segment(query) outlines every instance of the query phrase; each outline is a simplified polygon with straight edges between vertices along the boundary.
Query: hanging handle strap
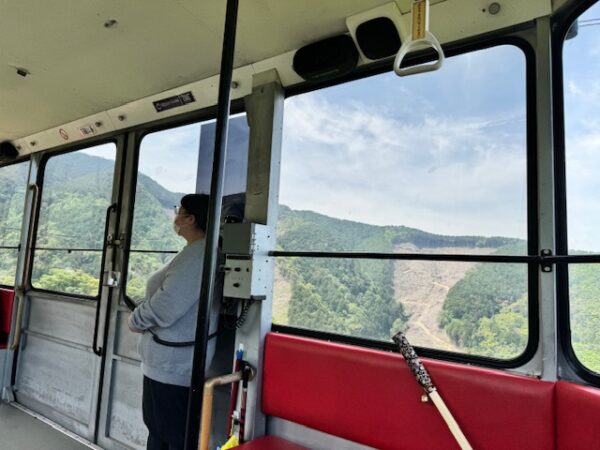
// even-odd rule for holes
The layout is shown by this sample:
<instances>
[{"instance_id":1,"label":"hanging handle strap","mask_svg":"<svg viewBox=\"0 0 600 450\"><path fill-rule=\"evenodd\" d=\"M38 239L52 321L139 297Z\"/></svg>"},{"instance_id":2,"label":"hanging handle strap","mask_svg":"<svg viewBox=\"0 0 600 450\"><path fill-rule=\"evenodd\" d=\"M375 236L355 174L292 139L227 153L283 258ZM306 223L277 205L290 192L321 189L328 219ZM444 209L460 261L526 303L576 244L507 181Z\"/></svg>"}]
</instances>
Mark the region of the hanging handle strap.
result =
<instances>
[{"instance_id":1,"label":"hanging handle strap","mask_svg":"<svg viewBox=\"0 0 600 450\"><path fill-rule=\"evenodd\" d=\"M394 72L399 76L404 76L438 70L443 64L445 58L443 50L439 41L429 30L429 0L414 0L412 7L411 38L403 43L394 61ZM425 48L433 48L437 53L438 57L435 62L405 68L401 68L402 63L406 55L416 50Z\"/></svg>"}]
</instances>

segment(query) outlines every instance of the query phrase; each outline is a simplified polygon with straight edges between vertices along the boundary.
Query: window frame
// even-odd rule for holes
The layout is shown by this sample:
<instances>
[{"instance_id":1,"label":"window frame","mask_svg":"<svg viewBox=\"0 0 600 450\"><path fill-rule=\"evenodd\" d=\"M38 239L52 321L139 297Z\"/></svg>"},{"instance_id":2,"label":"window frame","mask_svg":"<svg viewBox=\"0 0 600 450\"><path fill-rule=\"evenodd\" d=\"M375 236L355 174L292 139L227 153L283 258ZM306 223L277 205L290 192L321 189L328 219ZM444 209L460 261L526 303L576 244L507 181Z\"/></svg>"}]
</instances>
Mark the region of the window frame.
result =
<instances>
[{"instance_id":1,"label":"window frame","mask_svg":"<svg viewBox=\"0 0 600 450\"><path fill-rule=\"evenodd\" d=\"M22 157L17 158L15 161L11 161L0 165L0 170L6 167L18 164L24 163L28 163L28 173L27 178L25 184L25 188L26 192L27 192L31 170L31 158L29 154ZM21 234L20 238L19 243L16 247L14 247L17 251L17 267L15 267L15 277L18 269L18 260L20 256L22 248L23 231L22 227L23 223L23 219L25 218L27 211L26 204L24 201L23 206L23 213L21 223ZM0 283L0 289L4 289L15 290L15 284L11 285L7 285ZM3 248L0 248L0 250L6 250L14 248L12 247L7 247Z\"/></svg>"},{"instance_id":2,"label":"window frame","mask_svg":"<svg viewBox=\"0 0 600 450\"><path fill-rule=\"evenodd\" d=\"M127 231L127 244L124 248L123 271L121 279L123 298L126 305L133 307L136 305L136 301L128 295L127 291L129 279L130 260L132 253L150 253L177 254L180 250L164 251L152 251L145 249L141 251L137 250L132 250L132 240L134 228L137 193L137 186L142 145L145 138L150 135L183 127L197 124L201 126L202 123L212 120L216 117L216 111L209 107L207 117L201 116L193 119L173 122L169 122L166 124L143 129L136 135L135 140L134 168L130 183L131 195L130 219Z\"/></svg>"},{"instance_id":3,"label":"window frame","mask_svg":"<svg viewBox=\"0 0 600 450\"><path fill-rule=\"evenodd\" d=\"M44 181L48 161L52 158L113 143L115 151L115 159L118 158L119 147L118 142L118 138L116 136L97 140L87 141L82 145L70 146L64 149L55 151L45 151L41 156L35 182L39 189L38 196L39 200L35 211L33 211L32 218L34 225L32 231L31 246L31 255L27 277L24 281L26 285L26 289L36 293L45 293L73 299L83 299L98 302L102 294L102 275L98 280L98 289L96 295L91 296L38 288L33 285L32 280L34 266L37 246L39 221L44 191ZM119 175L117 169L116 159L115 160L111 190L111 196L114 196L114 192L115 180L119 179ZM106 249L102 247L99 251L101 258L105 257Z\"/></svg>"},{"instance_id":4,"label":"window frame","mask_svg":"<svg viewBox=\"0 0 600 450\"><path fill-rule=\"evenodd\" d=\"M600 385L600 373L592 371L579 360L573 347L571 329L569 274L569 267L571 263L597 263L598 254L578 255L570 255L568 248L568 231L567 227L568 217L566 166L566 137L565 120L566 114L564 92L564 62L563 58L565 38L570 28L575 21L599 0L585 0L558 11L552 18L552 44L553 120L555 183L556 250L558 255L563 255L561 264L556 264L557 320L557 340L559 348L558 358L562 378Z\"/></svg>"},{"instance_id":5,"label":"window frame","mask_svg":"<svg viewBox=\"0 0 600 450\"><path fill-rule=\"evenodd\" d=\"M443 46L447 58L504 45L511 45L521 50L524 56L526 103L526 143L527 229L527 256L536 258L540 256L539 239L537 153L536 58L535 50L529 41L519 36L505 32L509 35L490 34L475 41L457 43ZM450 361L503 369L519 367L531 360L537 351L539 343L539 288L538 284L540 268L540 263L531 261L527 263L528 292L528 338L526 346L521 354L511 359L500 359L476 355L472 355L416 346L420 356ZM315 330L311 330L284 325L272 324L272 331L325 340L382 350L398 352L396 346L388 342ZM391 58L357 70L351 74L332 81L317 83L302 83L286 89L286 98L391 71L392 67ZM411 60L412 65L430 61L433 57L419 52Z\"/></svg>"}]
</instances>

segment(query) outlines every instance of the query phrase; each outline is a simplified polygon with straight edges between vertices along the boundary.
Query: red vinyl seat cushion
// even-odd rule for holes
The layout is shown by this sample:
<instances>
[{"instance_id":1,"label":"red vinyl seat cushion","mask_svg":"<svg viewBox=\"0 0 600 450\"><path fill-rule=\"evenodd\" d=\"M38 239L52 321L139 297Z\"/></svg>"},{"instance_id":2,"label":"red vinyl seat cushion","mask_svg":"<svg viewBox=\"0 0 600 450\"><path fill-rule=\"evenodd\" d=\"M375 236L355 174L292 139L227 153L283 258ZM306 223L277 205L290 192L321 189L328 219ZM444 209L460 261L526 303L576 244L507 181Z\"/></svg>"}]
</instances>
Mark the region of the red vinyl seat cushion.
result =
<instances>
[{"instance_id":1,"label":"red vinyl seat cushion","mask_svg":"<svg viewBox=\"0 0 600 450\"><path fill-rule=\"evenodd\" d=\"M600 428L598 424L600 420L600 389L583 386L559 380L556 384L556 406L557 416L556 420L557 426L557 449L562 450L581 450L600 449Z\"/></svg>"},{"instance_id":2,"label":"red vinyl seat cushion","mask_svg":"<svg viewBox=\"0 0 600 450\"><path fill-rule=\"evenodd\" d=\"M336 436L380 449L450 450L459 448L433 404L421 402L422 391L400 355L391 353L270 332L266 339L263 388L263 411L267 414L298 423ZM496 450L514 449L545 450L554 449L554 383L497 371L438 361L424 360L432 379L473 447L477 449Z\"/></svg>"},{"instance_id":3,"label":"red vinyl seat cushion","mask_svg":"<svg viewBox=\"0 0 600 450\"><path fill-rule=\"evenodd\" d=\"M12 311L14 296L14 291L7 289L0 289L0 349L4 349L7 348L7 342L11 327Z\"/></svg>"}]
</instances>

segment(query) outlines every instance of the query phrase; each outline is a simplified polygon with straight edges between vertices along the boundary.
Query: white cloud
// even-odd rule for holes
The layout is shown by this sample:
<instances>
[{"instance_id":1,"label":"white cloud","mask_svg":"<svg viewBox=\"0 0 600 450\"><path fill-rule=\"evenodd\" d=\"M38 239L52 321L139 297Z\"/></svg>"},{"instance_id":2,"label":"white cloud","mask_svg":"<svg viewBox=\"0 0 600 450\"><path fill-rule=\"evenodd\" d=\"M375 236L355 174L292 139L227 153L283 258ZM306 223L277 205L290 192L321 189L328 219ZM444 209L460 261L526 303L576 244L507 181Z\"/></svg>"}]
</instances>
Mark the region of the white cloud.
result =
<instances>
[{"instance_id":1,"label":"white cloud","mask_svg":"<svg viewBox=\"0 0 600 450\"><path fill-rule=\"evenodd\" d=\"M598 174L600 170L600 135L599 126L587 132L568 135L566 145L567 173L568 236L569 248L591 251L600 251L600 239L598 231L600 227L600 178Z\"/></svg>"},{"instance_id":2,"label":"white cloud","mask_svg":"<svg viewBox=\"0 0 600 450\"><path fill-rule=\"evenodd\" d=\"M150 134L143 139L140 149L139 168L140 172L149 176L170 191L186 193L195 192L196 184L196 175L198 167L198 153L200 130L199 124L185 126Z\"/></svg>"},{"instance_id":3,"label":"white cloud","mask_svg":"<svg viewBox=\"0 0 600 450\"><path fill-rule=\"evenodd\" d=\"M599 54L600 44L596 27L580 28L579 36L566 43L564 53L565 62L564 69L567 86L565 90L565 113L568 227L569 248L600 252L600 176L600 110L600 82L597 75L600 65L596 56ZM598 17L598 4L586 12L585 18Z\"/></svg>"},{"instance_id":4,"label":"white cloud","mask_svg":"<svg viewBox=\"0 0 600 450\"><path fill-rule=\"evenodd\" d=\"M331 216L375 224L406 225L446 234L499 235L525 237L526 212L524 120L518 117L494 118L487 120L424 115L414 109L411 122L380 113L381 109L355 101L343 109L321 97L304 95L286 103L280 202L296 209L311 209ZM505 131L507 123L523 121L520 134Z\"/></svg>"},{"instance_id":5,"label":"white cloud","mask_svg":"<svg viewBox=\"0 0 600 450\"><path fill-rule=\"evenodd\" d=\"M148 176L170 191L187 193L195 191L198 160L199 132L200 128L199 123L149 134L142 141L140 148L139 171ZM84 150L83 153L111 160L115 159L116 152L114 144L106 144Z\"/></svg>"},{"instance_id":6,"label":"white cloud","mask_svg":"<svg viewBox=\"0 0 600 450\"><path fill-rule=\"evenodd\" d=\"M574 80L570 80L569 82L568 80L568 93L573 96L580 96L585 95L583 91L577 84Z\"/></svg>"},{"instance_id":7,"label":"white cloud","mask_svg":"<svg viewBox=\"0 0 600 450\"><path fill-rule=\"evenodd\" d=\"M114 161L116 156L116 146L112 143L104 144L86 149L82 151L82 153Z\"/></svg>"}]
</instances>

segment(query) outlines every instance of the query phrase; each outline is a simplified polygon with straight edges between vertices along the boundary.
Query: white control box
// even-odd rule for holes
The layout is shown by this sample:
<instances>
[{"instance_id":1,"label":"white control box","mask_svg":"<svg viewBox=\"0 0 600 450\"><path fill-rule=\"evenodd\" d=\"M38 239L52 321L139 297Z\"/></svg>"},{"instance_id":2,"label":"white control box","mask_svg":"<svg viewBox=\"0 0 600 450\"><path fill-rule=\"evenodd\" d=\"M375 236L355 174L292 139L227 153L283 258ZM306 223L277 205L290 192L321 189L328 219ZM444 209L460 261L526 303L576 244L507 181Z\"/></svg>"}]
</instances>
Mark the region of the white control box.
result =
<instances>
[{"instance_id":1,"label":"white control box","mask_svg":"<svg viewBox=\"0 0 600 450\"><path fill-rule=\"evenodd\" d=\"M255 264L253 260L247 257L233 256L227 256L225 266L224 293L224 297L244 299L249 299L254 298L261 301L266 294L266 284L262 276L262 269L259 264Z\"/></svg>"},{"instance_id":2,"label":"white control box","mask_svg":"<svg viewBox=\"0 0 600 450\"><path fill-rule=\"evenodd\" d=\"M268 291L269 279L269 261L268 250L271 238L268 226L246 223L240 224L228 224L223 227L223 249L226 254L223 296L231 298L264 300Z\"/></svg>"}]
</instances>

